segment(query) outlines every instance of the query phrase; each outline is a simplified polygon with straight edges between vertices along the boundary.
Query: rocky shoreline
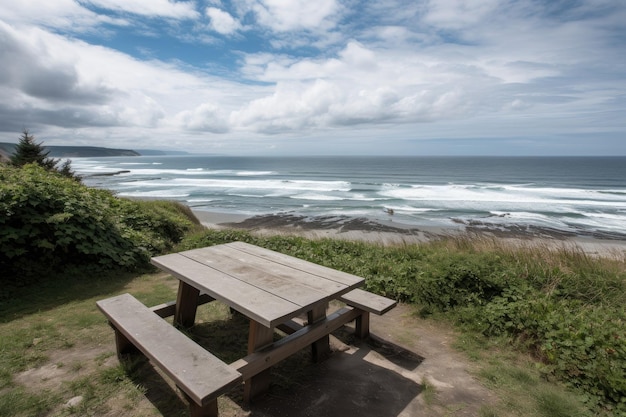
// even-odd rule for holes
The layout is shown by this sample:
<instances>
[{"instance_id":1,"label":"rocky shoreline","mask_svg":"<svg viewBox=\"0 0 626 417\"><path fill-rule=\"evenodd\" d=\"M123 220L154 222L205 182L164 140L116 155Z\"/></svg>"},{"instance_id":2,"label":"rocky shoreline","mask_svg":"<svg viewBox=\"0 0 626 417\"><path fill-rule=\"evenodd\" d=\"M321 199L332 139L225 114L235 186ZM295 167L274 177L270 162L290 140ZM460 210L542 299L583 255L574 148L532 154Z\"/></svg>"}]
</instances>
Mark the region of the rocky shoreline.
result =
<instances>
[{"instance_id":1,"label":"rocky shoreline","mask_svg":"<svg viewBox=\"0 0 626 417\"><path fill-rule=\"evenodd\" d=\"M277 234L293 234L311 238L331 238L364 241L386 245L420 243L448 237L479 237L489 239L497 239L504 244L526 246L535 244L555 248L580 249L589 254L626 258L626 235L601 233L583 233L577 234L556 229L510 223L505 225L482 222L456 222L454 226L447 227L425 226L418 227L394 222L390 219L384 222L363 218L353 218L341 216L328 216L310 217L287 213L252 216L218 213L203 211L193 211L197 218L207 227L221 229L240 229L266 235Z\"/></svg>"}]
</instances>

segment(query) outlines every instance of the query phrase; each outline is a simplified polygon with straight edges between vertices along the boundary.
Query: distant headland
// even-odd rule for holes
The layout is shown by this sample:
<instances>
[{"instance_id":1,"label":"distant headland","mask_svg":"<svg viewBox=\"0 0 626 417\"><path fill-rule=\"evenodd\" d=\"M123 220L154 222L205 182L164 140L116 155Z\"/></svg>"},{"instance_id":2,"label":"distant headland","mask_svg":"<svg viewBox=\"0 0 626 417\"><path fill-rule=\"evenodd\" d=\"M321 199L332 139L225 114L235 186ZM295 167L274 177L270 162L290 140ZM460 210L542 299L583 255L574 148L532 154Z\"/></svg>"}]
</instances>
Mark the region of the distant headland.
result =
<instances>
[{"instance_id":1,"label":"distant headland","mask_svg":"<svg viewBox=\"0 0 626 417\"><path fill-rule=\"evenodd\" d=\"M55 158L90 157L105 157L128 156L157 155L183 155L188 153L180 151L170 151L143 149L135 150L88 146L44 146L45 149L50 152L48 156ZM15 143L0 142L0 160L9 159L13 153L16 145Z\"/></svg>"}]
</instances>

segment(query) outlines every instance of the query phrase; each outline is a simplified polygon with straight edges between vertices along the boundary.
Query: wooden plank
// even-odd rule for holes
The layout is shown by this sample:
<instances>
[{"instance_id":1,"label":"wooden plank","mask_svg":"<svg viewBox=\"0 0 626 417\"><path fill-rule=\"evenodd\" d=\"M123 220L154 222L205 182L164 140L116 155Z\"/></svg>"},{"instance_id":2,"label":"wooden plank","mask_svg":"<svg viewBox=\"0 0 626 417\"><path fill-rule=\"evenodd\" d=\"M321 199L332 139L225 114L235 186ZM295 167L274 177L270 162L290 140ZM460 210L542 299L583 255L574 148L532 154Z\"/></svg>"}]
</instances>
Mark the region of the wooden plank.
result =
<instances>
[{"instance_id":1,"label":"wooden plank","mask_svg":"<svg viewBox=\"0 0 626 417\"><path fill-rule=\"evenodd\" d=\"M297 269L322 278L334 281L338 283L343 284L351 288L355 288L364 284L364 278L327 267L287 255L267 249L259 247L243 242L232 242L225 245L259 257Z\"/></svg>"},{"instance_id":2,"label":"wooden plank","mask_svg":"<svg viewBox=\"0 0 626 417\"><path fill-rule=\"evenodd\" d=\"M176 300L164 303L151 307L150 308L154 313L163 318L170 317L174 315L176 306ZM201 294L198 301L198 306L214 301L215 299L206 294Z\"/></svg>"},{"instance_id":3,"label":"wooden plank","mask_svg":"<svg viewBox=\"0 0 626 417\"><path fill-rule=\"evenodd\" d=\"M104 313L115 328L120 332L140 350L167 375L196 403L203 406L220 395L229 391L243 381L240 373L213 355L158 316L128 293L96 302L99 309Z\"/></svg>"},{"instance_id":4,"label":"wooden plank","mask_svg":"<svg viewBox=\"0 0 626 417\"><path fill-rule=\"evenodd\" d=\"M347 284L338 282L312 273L308 271L297 268L243 251L226 244L183 252L184 256L189 256L203 263L210 265L221 265L216 269L220 269L226 272L226 269L233 271L233 275L240 276L239 269L242 265L247 265L263 273L274 277L283 279L292 286L303 286L305 291L309 292L314 291L318 291L328 295L346 292Z\"/></svg>"},{"instance_id":5,"label":"wooden plank","mask_svg":"<svg viewBox=\"0 0 626 417\"><path fill-rule=\"evenodd\" d=\"M301 306L280 297L275 296L249 284L179 254L170 254L153 258L151 262L155 265L212 297L225 303L250 318L268 327L272 327L297 315L303 310Z\"/></svg>"},{"instance_id":6,"label":"wooden plank","mask_svg":"<svg viewBox=\"0 0 626 417\"><path fill-rule=\"evenodd\" d=\"M292 334L297 331L302 329L304 326L292 320L290 320L276 326L276 328L280 330L289 335Z\"/></svg>"},{"instance_id":7,"label":"wooden plank","mask_svg":"<svg viewBox=\"0 0 626 417\"><path fill-rule=\"evenodd\" d=\"M397 301L360 289L355 289L343 295L339 298L347 304L376 314L381 315L391 310L397 305Z\"/></svg>"},{"instance_id":8,"label":"wooden plank","mask_svg":"<svg viewBox=\"0 0 626 417\"><path fill-rule=\"evenodd\" d=\"M182 255L203 264L220 271L278 297L286 299L302 307L313 305L321 300L325 300L339 291L343 290L347 286L328 281L329 286L323 290L317 289L312 285L307 285L306 282L320 281L309 274L247 254L237 250L220 245L208 248L186 251Z\"/></svg>"},{"instance_id":9,"label":"wooden plank","mask_svg":"<svg viewBox=\"0 0 626 417\"><path fill-rule=\"evenodd\" d=\"M314 342L336 330L344 324L356 319L362 312L357 309L346 307L332 314L325 319L317 323L305 327L298 331L275 342L267 348L261 351L253 353L241 359L230 364L230 366L236 369L242 374L244 379L248 379L275 365L295 353L310 345Z\"/></svg>"}]
</instances>

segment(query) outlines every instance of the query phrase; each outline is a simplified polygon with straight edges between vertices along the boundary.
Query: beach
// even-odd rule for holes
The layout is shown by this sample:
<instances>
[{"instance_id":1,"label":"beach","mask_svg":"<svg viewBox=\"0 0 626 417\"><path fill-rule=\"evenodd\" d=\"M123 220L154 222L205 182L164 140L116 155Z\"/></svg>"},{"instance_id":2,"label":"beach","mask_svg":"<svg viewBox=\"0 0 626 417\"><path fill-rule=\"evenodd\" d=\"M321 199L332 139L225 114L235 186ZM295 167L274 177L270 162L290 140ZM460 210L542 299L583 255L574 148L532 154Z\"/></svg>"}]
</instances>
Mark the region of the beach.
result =
<instances>
[{"instance_id":1,"label":"beach","mask_svg":"<svg viewBox=\"0 0 626 417\"><path fill-rule=\"evenodd\" d=\"M239 229L266 236L282 234L300 236L313 239L327 238L366 242L383 245L419 244L450 237L493 240L498 244L515 248L528 247L539 247L551 249L579 250L589 255L626 260L626 240L620 235L580 236L553 229L514 224L502 225L480 223L458 224L450 227L432 226L417 226L404 224L393 220L393 215L384 221L361 218L352 218L337 216L327 216L309 217L286 213L251 216L193 209L193 213L205 227L219 230L228 229Z\"/></svg>"}]
</instances>

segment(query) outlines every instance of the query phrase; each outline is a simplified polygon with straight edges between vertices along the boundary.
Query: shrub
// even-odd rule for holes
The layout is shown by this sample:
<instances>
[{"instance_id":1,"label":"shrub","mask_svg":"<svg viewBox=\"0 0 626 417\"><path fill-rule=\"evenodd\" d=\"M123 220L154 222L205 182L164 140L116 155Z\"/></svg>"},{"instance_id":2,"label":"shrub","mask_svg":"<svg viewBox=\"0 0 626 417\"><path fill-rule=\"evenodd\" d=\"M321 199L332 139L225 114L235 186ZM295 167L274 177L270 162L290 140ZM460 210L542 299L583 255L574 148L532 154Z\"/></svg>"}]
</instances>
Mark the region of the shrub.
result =
<instances>
[{"instance_id":1,"label":"shrub","mask_svg":"<svg viewBox=\"0 0 626 417\"><path fill-rule=\"evenodd\" d=\"M20 168L0 166L0 265L3 281L18 285L23 284L41 275L72 266L103 270L115 268L134 269L147 265L150 255L166 250L181 238L184 232L192 227L192 222L176 209L167 210L164 203L154 205L116 198L110 191L90 188L54 172L49 172L33 163Z\"/></svg>"},{"instance_id":2,"label":"shrub","mask_svg":"<svg viewBox=\"0 0 626 417\"><path fill-rule=\"evenodd\" d=\"M508 274L506 264L496 255L489 253L470 254L459 252L450 253L439 252L433 254L428 260L427 266L420 268L418 274L415 278L412 287L416 302L417 301L442 311L446 311L458 306L483 305L502 294L505 288L517 284L517 277Z\"/></svg>"}]
</instances>

